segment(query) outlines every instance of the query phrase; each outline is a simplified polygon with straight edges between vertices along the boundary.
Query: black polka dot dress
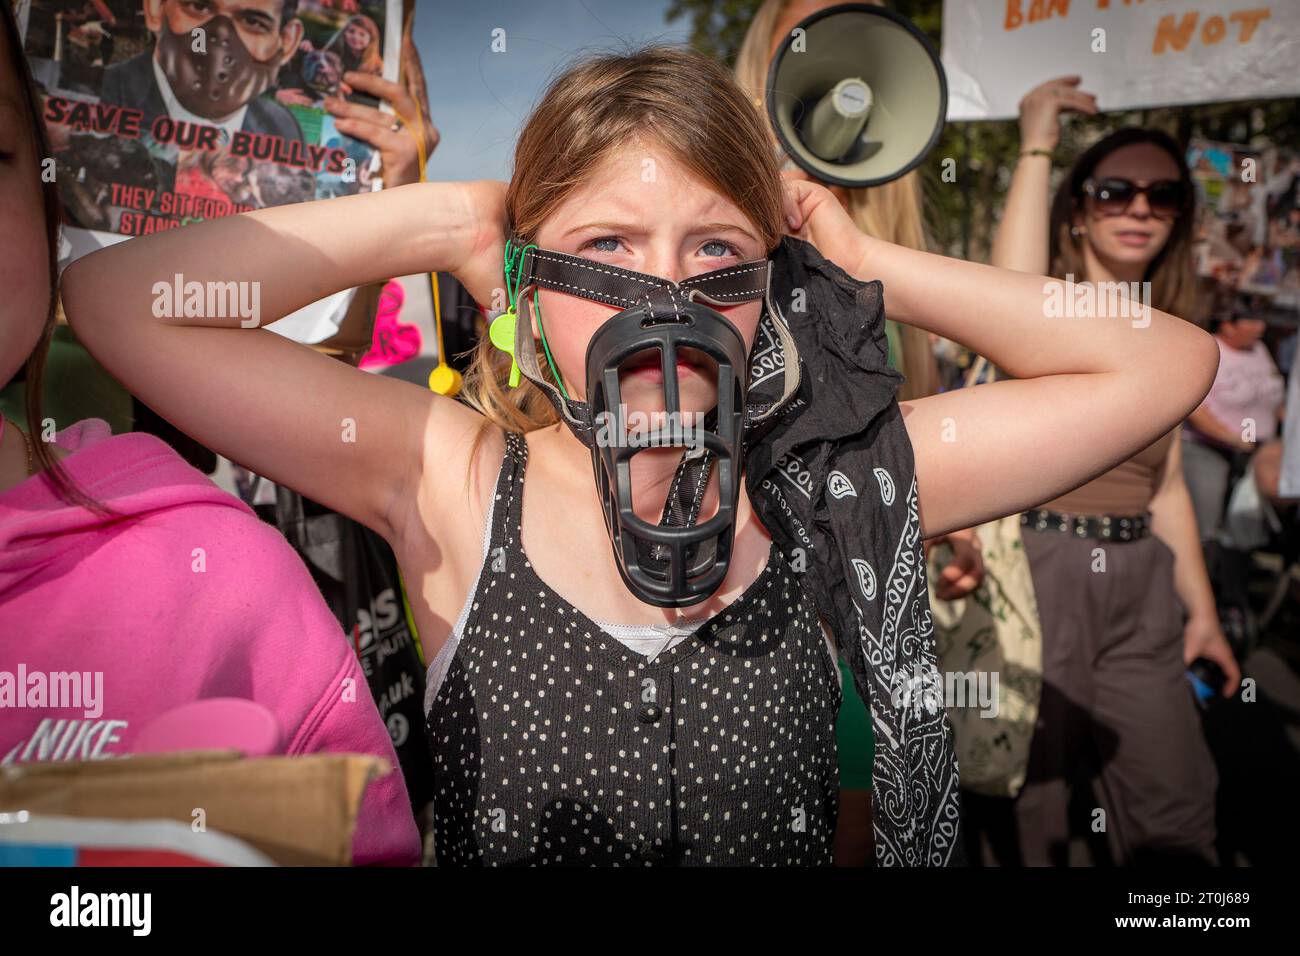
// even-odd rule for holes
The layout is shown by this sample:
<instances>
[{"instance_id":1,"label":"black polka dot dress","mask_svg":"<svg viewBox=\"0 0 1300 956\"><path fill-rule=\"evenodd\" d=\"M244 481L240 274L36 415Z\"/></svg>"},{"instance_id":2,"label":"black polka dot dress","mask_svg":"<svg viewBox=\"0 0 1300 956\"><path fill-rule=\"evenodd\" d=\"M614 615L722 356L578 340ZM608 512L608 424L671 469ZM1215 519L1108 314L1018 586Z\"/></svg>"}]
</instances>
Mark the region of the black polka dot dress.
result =
<instances>
[{"instance_id":1,"label":"black polka dot dress","mask_svg":"<svg viewBox=\"0 0 1300 956\"><path fill-rule=\"evenodd\" d=\"M767 567L735 603L701 625L692 636L651 660L623 645L562 599L537 576L519 544L526 445L520 435L508 435L506 457L497 486L488 553L455 654L429 708L427 723L435 770L434 837L438 865L828 865L839 796L834 733L841 694L835 665L812 605L775 543Z\"/></svg>"}]
</instances>

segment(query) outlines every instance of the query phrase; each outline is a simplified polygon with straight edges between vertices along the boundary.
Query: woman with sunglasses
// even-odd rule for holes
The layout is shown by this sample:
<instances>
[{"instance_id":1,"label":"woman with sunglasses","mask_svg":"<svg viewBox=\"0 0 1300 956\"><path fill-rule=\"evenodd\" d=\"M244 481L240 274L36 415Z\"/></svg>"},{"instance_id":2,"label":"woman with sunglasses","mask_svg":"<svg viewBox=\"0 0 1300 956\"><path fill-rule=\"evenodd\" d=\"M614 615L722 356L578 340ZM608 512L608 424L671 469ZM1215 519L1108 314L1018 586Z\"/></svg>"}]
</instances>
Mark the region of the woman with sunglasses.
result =
<instances>
[{"instance_id":1,"label":"woman with sunglasses","mask_svg":"<svg viewBox=\"0 0 1300 956\"><path fill-rule=\"evenodd\" d=\"M1240 673L1220 628L1174 429L1141 452L1090 482L1021 516L1023 536L1043 625L1043 687L1025 785L1014 801L975 797L967 800L971 857L989 862L1046 865L1091 861L1130 864L1166 858L1214 863L1216 773L1194 707L1184 669L1198 657L1213 661L1225 672L1224 694L1235 691ZM1180 148L1163 132L1125 127L1104 138L1077 157L1048 208L1049 182L1062 112L1096 113L1095 97L1078 89L1079 77L1065 77L1039 85L1020 102L1021 151L991 255L993 265L1091 284L1101 303L1113 289L1143 297L1130 313L1140 328L1139 304L1185 317L1190 313L1196 286L1190 247L1193 208L1190 175ZM1050 307L1044 320L1072 322Z\"/></svg>"}]
</instances>

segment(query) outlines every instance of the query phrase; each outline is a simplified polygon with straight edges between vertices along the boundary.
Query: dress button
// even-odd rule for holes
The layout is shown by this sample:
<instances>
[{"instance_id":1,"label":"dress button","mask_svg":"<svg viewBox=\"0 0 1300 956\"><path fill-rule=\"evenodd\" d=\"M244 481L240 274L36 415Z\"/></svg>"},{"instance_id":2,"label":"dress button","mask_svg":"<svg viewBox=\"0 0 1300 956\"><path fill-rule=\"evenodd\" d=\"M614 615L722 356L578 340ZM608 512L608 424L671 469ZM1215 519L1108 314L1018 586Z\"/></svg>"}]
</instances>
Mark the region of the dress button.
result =
<instances>
[{"instance_id":1,"label":"dress button","mask_svg":"<svg viewBox=\"0 0 1300 956\"><path fill-rule=\"evenodd\" d=\"M638 719L643 723L649 724L658 722L662 716L664 710L656 704L649 703L643 705L638 712Z\"/></svg>"}]
</instances>

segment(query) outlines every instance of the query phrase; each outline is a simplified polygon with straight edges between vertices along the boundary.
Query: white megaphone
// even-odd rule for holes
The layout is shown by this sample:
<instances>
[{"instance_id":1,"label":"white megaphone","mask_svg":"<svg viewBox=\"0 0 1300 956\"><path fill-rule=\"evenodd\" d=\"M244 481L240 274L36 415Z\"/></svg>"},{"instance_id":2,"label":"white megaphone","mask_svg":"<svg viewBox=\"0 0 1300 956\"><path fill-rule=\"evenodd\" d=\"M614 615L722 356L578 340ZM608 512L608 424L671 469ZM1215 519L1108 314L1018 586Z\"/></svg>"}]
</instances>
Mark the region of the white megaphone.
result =
<instances>
[{"instance_id":1,"label":"white megaphone","mask_svg":"<svg viewBox=\"0 0 1300 956\"><path fill-rule=\"evenodd\" d=\"M918 165L940 137L946 116L947 84L939 56L927 38L907 18L877 5L845 4L818 11L798 23L778 49L767 75L767 108L778 139L791 160L821 182L853 188L879 185L901 176Z\"/></svg>"}]
</instances>

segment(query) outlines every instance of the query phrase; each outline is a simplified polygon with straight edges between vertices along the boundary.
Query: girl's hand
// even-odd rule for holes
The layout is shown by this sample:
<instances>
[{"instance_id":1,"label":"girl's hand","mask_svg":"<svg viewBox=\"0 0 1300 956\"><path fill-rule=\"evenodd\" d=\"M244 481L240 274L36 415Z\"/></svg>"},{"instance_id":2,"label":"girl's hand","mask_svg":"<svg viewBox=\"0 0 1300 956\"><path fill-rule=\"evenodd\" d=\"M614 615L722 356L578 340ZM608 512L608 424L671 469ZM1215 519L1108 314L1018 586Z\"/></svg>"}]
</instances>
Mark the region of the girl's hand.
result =
<instances>
[{"instance_id":1,"label":"girl's hand","mask_svg":"<svg viewBox=\"0 0 1300 956\"><path fill-rule=\"evenodd\" d=\"M505 307L504 270L504 248L507 226L505 203L507 184L501 181L482 180L457 184L461 204L458 211L467 236L465 257L450 270L479 304L486 308Z\"/></svg>"},{"instance_id":2,"label":"girl's hand","mask_svg":"<svg viewBox=\"0 0 1300 956\"><path fill-rule=\"evenodd\" d=\"M1224 672L1225 680L1222 691L1224 697L1230 697L1240 684L1241 672L1231 648L1222 632L1217 617L1190 617L1184 628L1184 663L1189 665L1198 658L1204 658L1213 662Z\"/></svg>"},{"instance_id":3,"label":"girl's hand","mask_svg":"<svg viewBox=\"0 0 1300 956\"><path fill-rule=\"evenodd\" d=\"M1059 142L1060 126L1060 117L1063 112L1079 112L1091 115L1098 113L1095 95L1077 89L1081 77L1076 75L1057 78L1039 85L1026 94L1019 104L1021 145L1022 150L1035 149L1054 150Z\"/></svg>"},{"instance_id":4,"label":"girl's hand","mask_svg":"<svg viewBox=\"0 0 1300 956\"><path fill-rule=\"evenodd\" d=\"M965 597L978 588L984 579L985 571L982 555L982 545L974 528L956 531L936 539L930 539L925 542L927 554L931 546L943 542L950 546L952 553L949 563L942 568L935 583L935 595L942 600L956 600Z\"/></svg>"},{"instance_id":5,"label":"girl's hand","mask_svg":"<svg viewBox=\"0 0 1300 956\"><path fill-rule=\"evenodd\" d=\"M801 171L783 171L784 189L784 207L788 234L811 243L824 256L852 275L858 275L857 269L864 252L864 237L839 201L827 187L812 181Z\"/></svg>"}]
</instances>

